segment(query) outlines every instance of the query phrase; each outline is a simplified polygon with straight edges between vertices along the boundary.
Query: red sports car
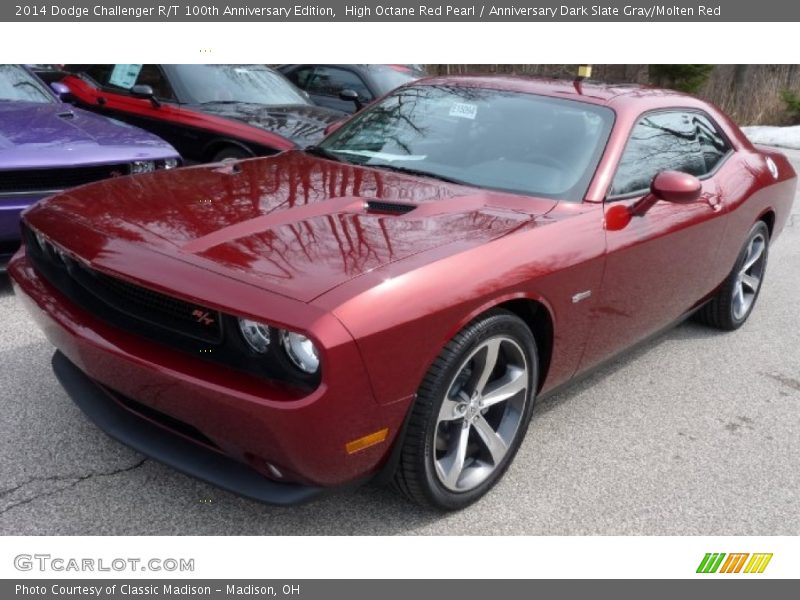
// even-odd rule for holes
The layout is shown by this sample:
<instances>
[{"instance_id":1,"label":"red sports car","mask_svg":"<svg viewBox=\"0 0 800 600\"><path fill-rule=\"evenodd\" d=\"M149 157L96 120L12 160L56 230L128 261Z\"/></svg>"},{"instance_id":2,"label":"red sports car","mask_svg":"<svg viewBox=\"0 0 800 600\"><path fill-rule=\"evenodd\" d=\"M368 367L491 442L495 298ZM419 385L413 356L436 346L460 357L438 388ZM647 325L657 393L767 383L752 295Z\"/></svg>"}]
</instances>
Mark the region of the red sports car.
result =
<instances>
[{"instance_id":1,"label":"red sports car","mask_svg":"<svg viewBox=\"0 0 800 600\"><path fill-rule=\"evenodd\" d=\"M410 499L444 509L460 509L484 495L503 475L524 437L535 400L690 313L719 330L736 330L751 314L764 278L769 246L787 222L796 185L796 173L782 154L752 146L728 117L699 99L664 90L518 78L435 78L404 86L334 130L318 146L268 157L99 182L43 201L24 215L24 246L9 265L17 292L58 350L52 364L71 398L107 433L165 463L243 495L274 503L297 502L327 489L375 477L391 481Z\"/></svg>"},{"instance_id":2,"label":"red sports car","mask_svg":"<svg viewBox=\"0 0 800 600\"><path fill-rule=\"evenodd\" d=\"M283 150L300 148L319 141L328 125L342 118L345 113L314 105L308 97L278 72L263 65L229 64L204 65L200 64L97 64L93 65L64 65L65 72L42 71L40 76L49 81L67 73L61 81L70 91L65 97L83 108L121 120L156 134L173 145L184 158L193 162L214 162L229 158L242 158L275 154Z\"/></svg>"}]
</instances>

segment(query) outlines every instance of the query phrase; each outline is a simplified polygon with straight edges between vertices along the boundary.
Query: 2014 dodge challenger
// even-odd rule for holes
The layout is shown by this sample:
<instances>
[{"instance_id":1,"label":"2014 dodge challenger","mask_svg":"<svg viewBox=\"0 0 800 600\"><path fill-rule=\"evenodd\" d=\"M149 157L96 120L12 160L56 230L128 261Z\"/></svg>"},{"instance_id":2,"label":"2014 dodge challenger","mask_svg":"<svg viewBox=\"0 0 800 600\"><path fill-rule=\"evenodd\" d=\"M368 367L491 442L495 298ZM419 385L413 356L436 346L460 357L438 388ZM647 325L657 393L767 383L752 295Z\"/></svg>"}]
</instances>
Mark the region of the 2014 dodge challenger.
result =
<instances>
[{"instance_id":1,"label":"2014 dodge challenger","mask_svg":"<svg viewBox=\"0 0 800 600\"><path fill-rule=\"evenodd\" d=\"M392 482L410 499L443 509L461 509L482 496L504 475L525 434L535 400L689 314L718 329L735 330L749 318L764 280L769 246L785 226L796 187L796 174L783 154L753 146L730 119L704 101L669 91L568 81L467 77L428 79L402 87L335 128L318 145L272 157L215 164L91 184L47 199L23 215L24 245L9 267L18 294L57 349L52 366L69 395L104 431L148 455L229 490L267 502L292 504L329 489L376 477Z\"/></svg>"}]
</instances>

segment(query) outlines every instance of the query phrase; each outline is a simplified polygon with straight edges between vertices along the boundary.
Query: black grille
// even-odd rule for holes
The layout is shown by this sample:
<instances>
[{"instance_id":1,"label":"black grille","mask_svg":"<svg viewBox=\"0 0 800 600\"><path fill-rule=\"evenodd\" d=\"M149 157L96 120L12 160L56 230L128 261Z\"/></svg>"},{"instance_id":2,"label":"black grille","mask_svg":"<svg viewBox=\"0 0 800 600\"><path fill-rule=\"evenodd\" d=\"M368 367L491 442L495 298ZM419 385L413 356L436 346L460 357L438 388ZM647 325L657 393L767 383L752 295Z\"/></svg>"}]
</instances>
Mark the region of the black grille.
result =
<instances>
[{"instance_id":1,"label":"black grille","mask_svg":"<svg viewBox=\"0 0 800 600\"><path fill-rule=\"evenodd\" d=\"M222 326L219 312L172 297L154 291L96 271L65 255L58 253L53 245L47 242L42 247L31 232L25 229L26 251L46 278L79 305L114 323L127 322L134 328L144 325L175 333L208 343L219 343L222 338Z\"/></svg>"},{"instance_id":2,"label":"black grille","mask_svg":"<svg viewBox=\"0 0 800 600\"><path fill-rule=\"evenodd\" d=\"M26 255L40 277L54 287L72 303L113 327L121 329L199 358L257 376L288 384L285 391L302 395L319 385L320 371L311 378L292 367L278 343L272 343L267 354L257 354L247 346L242 336L235 316L223 313L145 288L95 270L59 250L55 245L43 238L39 241L29 227L23 223L22 229ZM273 339L277 342L277 333L273 331Z\"/></svg>"},{"instance_id":3,"label":"black grille","mask_svg":"<svg viewBox=\"0 0 800 600\"><path fill-rule=\"evenodd\" d=\"M130 165L124 164L118 164L84 167L78 167L51 169L33 169L0 171L0 193L11 193L61 190L115 176L126 175L130 173Z\"/></svg>"},{"instance_id":4,"label":"black grille","mask_svg":"<svg viewBox=\"0 0 800 600\"><path fill-rule=\"evenodd\" d=\"M381 201L375 200L367 201L367 209L371 212L375 212L393 214L406 214L416 209L417 205L413 204Z\"/></svg>"},{"instance_id":5,"label":"black grille","mask_svg":"<svg viewBox=\"0 0 800 600\"><path fill-rule=\"evenodd\" d=\"M66 260L69 265L68 271L81 286L114 309L157 326L174 331L205 341L215 343L221 340L220 316L218 312L171 297L92 270L75 261Z\"/></svg>"}]
</instances>

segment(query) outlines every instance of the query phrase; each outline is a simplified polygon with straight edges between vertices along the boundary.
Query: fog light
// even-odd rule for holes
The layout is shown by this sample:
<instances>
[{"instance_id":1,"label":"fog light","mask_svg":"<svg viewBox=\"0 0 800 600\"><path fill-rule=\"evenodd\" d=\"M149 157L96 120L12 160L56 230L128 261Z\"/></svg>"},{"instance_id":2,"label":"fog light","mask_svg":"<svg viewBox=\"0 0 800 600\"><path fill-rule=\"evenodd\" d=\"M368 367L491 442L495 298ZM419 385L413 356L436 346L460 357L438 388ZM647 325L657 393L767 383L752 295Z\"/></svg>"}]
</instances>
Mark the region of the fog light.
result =
<instances>
[{"instance_id":1,"label":"fog light","mask_svg":"<svg viewBox=\"0 0 800 600\"><path fill-rule=\"evenodd\" d=\"M259 322L241 318L238 320L241 333L248 346L255 352L259 354L265 354L269 348L271 340L270 330L268 326Z\"/></svg>"},{"instance_id":2,"label":"fog light","mask_svg":"<svg viewBox=\"0 0 800 600\"><path fill-rule=\"evenodd\" d=\"M285 352L293 364L303 372L311 374L316 373L319 367L319 359L318 352L312 341L307 337L297 333L286 331L281 331L281 339Z\"/></svg>"},{"instance_id":3,"label":"fog light","mask_svg":"<svg viewBox=\"0 0 800 600\"><path fill-rule=\"evenodd\" d=\"M131 174L137 174L153 172L155 169L155 162L147 160L145 161L134 161L131 165Z\"/></svg>"}]
</instances>

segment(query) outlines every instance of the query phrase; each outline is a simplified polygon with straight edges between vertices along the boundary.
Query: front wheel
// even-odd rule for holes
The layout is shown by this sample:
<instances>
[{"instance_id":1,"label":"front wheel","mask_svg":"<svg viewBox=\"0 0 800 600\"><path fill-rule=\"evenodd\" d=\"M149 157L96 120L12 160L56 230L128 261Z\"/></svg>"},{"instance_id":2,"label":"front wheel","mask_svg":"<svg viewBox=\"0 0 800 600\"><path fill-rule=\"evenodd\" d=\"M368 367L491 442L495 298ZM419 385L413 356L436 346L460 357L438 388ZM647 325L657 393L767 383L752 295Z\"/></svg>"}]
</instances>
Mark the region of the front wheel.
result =
<instances>
[{"instance_id":1,"label":"front wheel","mask_svg":"<svg viewBox=\"0 0 800 600\"><path fill-rule=\"evenodd\" d=\"M755 306L763 281L767 266L769 239L769 229L763 221L759 221L751 229L733 268L718 292L697 314L698 321L719 329L731 331L739 328L747 319Z\"/></svg>"},{"instance_id":2,"label":"front wheel","mask_svg":"<svg viewBox=\"0 0 800 600\"><path fill-rule=\"evenodd\" d=\"M402 446L400 461L395 474L395 486L413 501L445 510L455 510L465 507L483 496L501 477L513 459L525 434L531 415L538 369L535 341L527 325L511 312L496 310L472 322L447 344L428 371L419 389Z\"/></svg>"}]
</instances>

